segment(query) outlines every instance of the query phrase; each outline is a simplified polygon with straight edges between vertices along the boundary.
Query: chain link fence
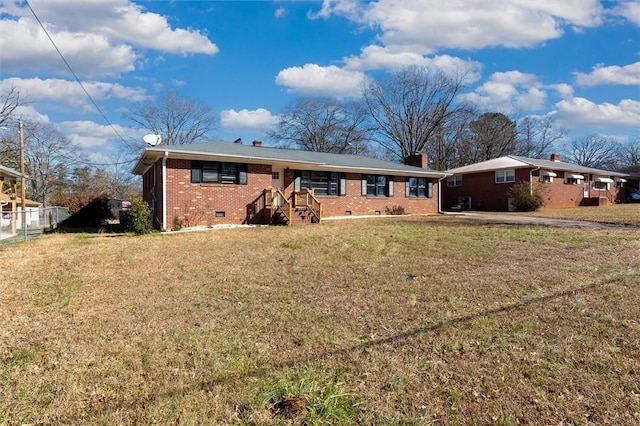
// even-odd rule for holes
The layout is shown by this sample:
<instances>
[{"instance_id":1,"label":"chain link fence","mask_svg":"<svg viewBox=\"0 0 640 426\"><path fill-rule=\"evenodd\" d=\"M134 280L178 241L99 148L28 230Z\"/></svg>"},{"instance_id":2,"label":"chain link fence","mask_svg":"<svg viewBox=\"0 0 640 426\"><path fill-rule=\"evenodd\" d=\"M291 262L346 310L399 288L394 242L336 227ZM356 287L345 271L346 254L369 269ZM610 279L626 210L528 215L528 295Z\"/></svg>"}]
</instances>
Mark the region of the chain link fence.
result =
<instances>
[{"instance_id":1,"label":"chain link fence","mask_svg":"<svg viewBox=\"0 0 640 426\"><path fill-rule=\"evenodd\" d=\"M59 223L69 217L69 210L65 207L55 207L40 207L26 208L24 212L20 210L14 212L2 210L2 214L0 230L0 247L10 244L39 237L47 230L55 229Z\"/></svg>"}]
</instances>

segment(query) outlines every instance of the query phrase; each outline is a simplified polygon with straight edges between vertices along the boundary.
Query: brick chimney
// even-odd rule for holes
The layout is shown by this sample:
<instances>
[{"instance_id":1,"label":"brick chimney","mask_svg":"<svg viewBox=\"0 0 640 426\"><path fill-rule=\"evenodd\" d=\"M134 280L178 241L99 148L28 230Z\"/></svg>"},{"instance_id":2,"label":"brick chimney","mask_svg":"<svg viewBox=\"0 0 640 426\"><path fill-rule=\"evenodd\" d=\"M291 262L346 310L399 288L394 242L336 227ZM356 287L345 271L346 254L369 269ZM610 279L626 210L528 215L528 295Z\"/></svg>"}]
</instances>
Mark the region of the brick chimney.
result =
<instances>
[{"instance_id":1,"label":"brick chimney","mask_svg":"<svg viewBox=\"0 0 640 426\"><path fill-rule=\"evenodd\" d=\"M428 168L428 159L427 154L423 153L415 153L404 158L404 164L407 165L423 168L425 169Z\"/></svg>"},{"instance_id":2,"label":"brick chimney","mask_svg":"<svg viewBox=\"0 0 640 426\"><path fill-rule=\"evenodd\" d=\"M254 140L252 143L254 147L261 147L262 145L262 141L258 140Z\"/></svg>"},{"instance_id":3,"label":"brick chimney","mask_svg":"<svg viewBox=\"0 0 640 426\"><path fill-rule=\"evenodd\" d=\"M554 153L552 153L550 157L550 160L556 162L560 162L560 154Z\"/></svg>"}]
</instances>

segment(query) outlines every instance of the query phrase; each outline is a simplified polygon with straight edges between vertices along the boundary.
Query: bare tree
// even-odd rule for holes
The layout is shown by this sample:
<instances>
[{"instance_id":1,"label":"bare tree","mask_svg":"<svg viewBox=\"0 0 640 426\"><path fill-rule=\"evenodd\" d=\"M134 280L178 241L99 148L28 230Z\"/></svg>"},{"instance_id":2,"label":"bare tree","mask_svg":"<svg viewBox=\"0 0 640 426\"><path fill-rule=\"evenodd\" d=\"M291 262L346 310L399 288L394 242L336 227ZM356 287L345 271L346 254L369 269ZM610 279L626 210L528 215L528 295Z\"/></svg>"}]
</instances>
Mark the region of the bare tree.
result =
<instances>
[{"instance_id":1,"label":"bare tree","mask_svg":"<svg viewBox=\"0 0 640 426\"><path fill-rule=\"evenodd\" d=\"M623 144L620 148L618 153L619 165L621 168L628 169L640 169L640 140L633 140Z\"/></svg>"},{"instance_id":2,"label":"bare tree","mask_svg":"<svg viewBox=\"0 0 640 426\"><path fill-rule=\"evenodd\" d=\"M0 126L4 126L11 121L15 120L14 113L17 108L24 103L24 99L22 99L19 90L13 86L0 93Z\"/></svg>"},{"instance_id":3,"label":"bare tree","mask_svg":"<svg viewBox=\"0 0 640 426\"><path fill-rule=\"evenodd\" d=\"M50 123L27 121L24 124L24 148L25 172L28 177L26 189L27 197L39 202L45 206L49 204L50 198L63 184L66 167L72 161L76 147ZM3 138L0 148L3 156L3 163L15 168L19 168L19 141L16 134L8 138Z\"/></svg>"},{"instance_id":4,"label":"bare tree","mask_svg":"<svg viewBox=\"0 0 640 426\"><path fill-rule=\"evenodd\" d=\"M345 102L330 98L306 98L299 98L292 104L286 107L284 112L280 115L280 119L276 129L268 133L269 138L283 142L287 145L294 145L304 150L323 152L364 154L367 150L366 141L368 130L366 126L366 111L361 103L355 101Z\"/></svg>"},{"instance_id":5,"label":"bare tree","mask_svg":"<svg viewBox=\"0 0 640 426\"><path fill-rule=\"evenodd\" d=\"M388 149L396 156L402 159L409 155L424 151L433 140L435 134L448 126L462 112L466 111L466 106L456 101L463 87L463 75L452 79L440 71L422 67L409 67L368 84L363 90L363 97L370 115L378 127L377 136L378 142Z\"/></svg>"},{"instance_id":6,"label":"bare tree","mask_svg":"<svg viewBox=\"0 0 640 426\"><path fill-rule=\"evenodd\" d=\"M537 116L529 116L517 121L518 138L516 143L515 154L518 155L533 158L542 158L547 157L552 146L567 135L568 131L566 128L555 126L555 118L551 116L535 117Z\"/></svg>"},{"instance_id":7,"label":"bare tree","mask_svg":"<svg viewBox=\"0 0 640 426\"><path fill-rule=\"evenodd\" d=\"M617 153L620 147L618 143L605 137L597 135L592 135L577 139L572 139L565 148L563 154L568 161L584 166L589 167L613 170L617 168Z\"/></svg>"},{"instance_id":8,"label":"bare tree","mask_svg":"<svg viewBox=\"0 0 640 426\"><path fill-rule=\"evenodd\" d=\"M146 130L161 136L163 145L175 145L197 143L206 140L210 132L217 128L218 122L208 106L179 96L174 90L166 93L157 101L134 106L130 111L124 114L124 118Z\"/></svg>"}]
</instances>

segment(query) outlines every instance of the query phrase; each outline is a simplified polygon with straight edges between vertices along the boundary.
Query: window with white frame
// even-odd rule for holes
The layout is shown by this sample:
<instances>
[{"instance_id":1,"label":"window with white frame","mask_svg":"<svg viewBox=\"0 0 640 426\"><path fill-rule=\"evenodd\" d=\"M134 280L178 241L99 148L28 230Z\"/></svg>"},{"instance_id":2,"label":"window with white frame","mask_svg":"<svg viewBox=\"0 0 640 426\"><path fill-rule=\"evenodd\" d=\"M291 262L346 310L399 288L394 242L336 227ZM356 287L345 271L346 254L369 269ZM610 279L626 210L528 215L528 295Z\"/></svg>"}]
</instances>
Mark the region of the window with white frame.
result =
<instances>
[{"instance_id":1,"label":"window with white frame","mask_svg":"<svg viewBox=\"0 0 640 426\"><path fill-rule=\"evenodd\" d=\"M575 174L565 173L564 182L565 184L576 185L582 184L581 183L581 181L584 180L584 176L577 174Z\"/></svg>"},{"instance_id":2,"label":"window with white frame","mask_svg":"<svg viewBox=\"0 0 640 426\"><path fill-rule=\"evenodd\" d=\"M447 186L450 187L455 187L462 186L462 182L463 180L462 175L453 175L447 177Z\"/></svg>"},{"instance_id":3,"label":"window with white frame","mask_svg":"<svg viewBox=\"0 0 640 426\"><path fill-rule=\"evenodd\" d=\"M611 189L610 188L610 184L614 182L613 179L606 177L595 177L593 180L593 186L594 190L598 190L602 191Z\"/></svg>"},{"instance_id":4,"label":"window with white frame","mask_svg":"<svg viewBox=\"0 0 640 426\"><path fill-rule=\"evenodd\" d=\"M497 171L495 173L495 183L506 183L515 182L515 169L511 169L507 170L503 170Z\"/></svg>"},{"instance_id":5,"label":"window with white frame","mask_svg":"<svg viewBox=\"0 0 640 426\"><path fill-rule=\"evenodd\" d=\"M546 170L542 170L540 173L540 179L539 179L541 183L552 183L555 176L556 178L557 174L552 171Z\"/></svg>"},{"instance_id":6,"label":"window with white frame","mask_svg":"<svg viewBox=\"0 0 640 426\"><path fill-rule=\"evenodd\" d=\"M605 182L595 181L593 183L594 190L608 190L609 188L609 184Z\"/></svg>"}]
</instances>

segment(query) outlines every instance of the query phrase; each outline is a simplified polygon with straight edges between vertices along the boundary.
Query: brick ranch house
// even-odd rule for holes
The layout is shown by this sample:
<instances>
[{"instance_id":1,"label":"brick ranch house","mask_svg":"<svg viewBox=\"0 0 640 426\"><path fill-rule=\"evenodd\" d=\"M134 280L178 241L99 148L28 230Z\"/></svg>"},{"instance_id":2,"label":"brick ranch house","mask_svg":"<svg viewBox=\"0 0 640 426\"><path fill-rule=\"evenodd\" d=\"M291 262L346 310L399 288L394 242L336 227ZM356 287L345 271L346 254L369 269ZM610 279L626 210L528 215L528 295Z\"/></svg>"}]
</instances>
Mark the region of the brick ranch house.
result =
<instances>
[{"instance_id":1,"label":"brick ranch house","mask_svg":"<svg viewBox=\"0 0 640 426\"><path fill-rule=\"evenodd\" d=\"M562 208L589 205L593 206L616 203L624 201L627 174L586 167L560 161L560 155L552 154L549 160L535 159L510 155L474 164L448 170L451 175L447 179L447 183L443 187L443 206L447 209L467 209L497 211L508 211L512 210L509 200L509 191L515 183L521 181L529 183L532 190L536 187L541 187L544 203L543 208Z\"/></svg>"},{"instance_id":2,"label":"brick ranch house","mask_svg":"<svg viewBox=\"0 0 640 426\"><path fill-rule=\"evenodd\" d=\"M147 147L132 170L134 174L143 175L143 199L151 207L154 228L166 230L203 225L226 224L250 224L318 222L327 217L387 214L387 210L400 206L409 214L426 214L440 212L439 184L448 174L428 169L426 155L420 154L409 157L401 164L360 156L263 147L260 141L254 141L252 145L220 141L198 144Z\"/></svg>"}]
</instances>

